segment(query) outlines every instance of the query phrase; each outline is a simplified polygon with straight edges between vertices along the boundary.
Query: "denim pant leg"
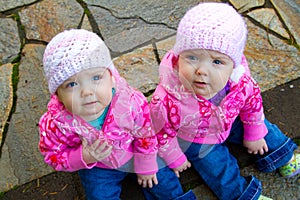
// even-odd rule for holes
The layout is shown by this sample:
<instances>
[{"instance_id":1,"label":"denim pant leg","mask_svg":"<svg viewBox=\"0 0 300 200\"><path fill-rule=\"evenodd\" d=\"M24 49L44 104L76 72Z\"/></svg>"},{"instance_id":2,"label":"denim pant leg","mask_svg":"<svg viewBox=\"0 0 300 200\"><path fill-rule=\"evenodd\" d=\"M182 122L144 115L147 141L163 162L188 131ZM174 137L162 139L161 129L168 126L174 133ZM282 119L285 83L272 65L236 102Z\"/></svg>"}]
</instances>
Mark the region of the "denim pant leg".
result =
<instances>
[{"instance_id":1,"label":"denim pant leg","mask_svg":"<svg viewBox=\"0 0 300 200\"><path fill-rule=\"evenodd\" d=\"M168 167L162 167L164 168L160 168L156 175L158 180L158 185L155 185L151 188L143 188L144 195L147 200L196 200L196 198L194 194L191 190L185 193L184 192L182 188L181 184L178 178L172 170Z\"/></svg>"},{"instance_id":2,"label":"denim pant leg","mask_svg":"<svg viewBox=\"0 0 300 200\"><path fill-rule=\"evenodd\" d=\"M263 156L257 155L256 158L256 164L259 170L263 172L269 172L273 171L287 163L291 158L295 149L297 148L297 145L289 138L282 133L280 129L276 125L271 123L265 118L265 124L268 130L268 134L264 138L268 146L269 151ZM242 122L239 117L235 121L231 129L230 135L227 141L235 143L242 145L244 132L243 126Z\"/></svg>"},{"instance_id":3,"label":"denim pant leg","mask_svg":"<svg viewBox=\"0 0 300 200\"><path fill-rule=\"evenodd\" d=\"M292 140L282 133L280 129L275 125L271 123L267 120L265 120L265 124L266 124L268 130L268 134L266 135L264 139L265 139L269 150L267 154L262 156L258 156L258 161L257 159L256 164L259 170L263 172L269 172L273 171L287 163L292 157L294 151L297 147L297 146Z\"/></svg>"},{"instance_id":4,"label":"denim pant leg","mask_svg":"<svg viewBox=\"0 0 300 200\"><path fill-rule=\"evenodd\" d=\"M196 170L200 175L209 187L215 194L219 199L229 200L232 199L238 199L242 200L247 199L257 199L261 192L261 184L259 180L254 177L250 176L246 178L240 175L239 165L238 167L237 161L230 153L227 146L225 144L207 145L209 146L194 143L190 143L186 141L179 139L179 142L183 149L185 145L190 145L185 153L188 159ZM204 150L207 151L206 153L200 152Z\"/></svg>"},{"instance_id":5,"label":"denim pant leg","mask_svg":"<svg viewBox=\"0 0 300 200\"><path fill-rule=\"evenodd\" d=\"M119 170L106 169L94 167L95 168L89 169L83 169L78 171L81 181L82 185L83 185L87 200L101 200L105 199L114 200L119 200L122 186L122 182L125 177L126 177L127 173L128 172L117 171Z\"/></svg>"}]
</instances>

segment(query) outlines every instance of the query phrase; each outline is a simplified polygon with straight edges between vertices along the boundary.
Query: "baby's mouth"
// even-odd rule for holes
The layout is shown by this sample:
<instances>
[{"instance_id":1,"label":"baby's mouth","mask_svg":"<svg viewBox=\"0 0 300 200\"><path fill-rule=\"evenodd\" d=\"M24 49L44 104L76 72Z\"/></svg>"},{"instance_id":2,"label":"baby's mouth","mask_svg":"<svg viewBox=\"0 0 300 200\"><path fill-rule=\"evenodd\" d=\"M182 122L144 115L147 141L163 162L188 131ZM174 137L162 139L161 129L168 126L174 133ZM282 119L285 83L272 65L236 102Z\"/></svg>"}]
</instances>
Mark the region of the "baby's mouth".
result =
<instances>
[{"instance_id":1,"label":"baby's mouth","mask_svg":"<svg viewBox=\"0 0 300 200\"><path fill-rule=\"evenodd\" d=\"M87 105L92 105L98 102L96 101L92 101L90 102L85 103L82 105L89 106Z\"/></svg>"},{"instance_id":2,"label":"baby's mouth","mask_svg":"<svg viewBox=\"0 0 300 200\"><path fill-rule=\"evenodd\" d=\"M194 81L194 86L197 88L206 88L207 87L207 83L202 81Z\"/></svg>"},{"instance_id":3,"label":"baby's mouth","mask_svg":"<svg viewBox=\"0 0 300 200\"><path fill-rule=\"evenodd\" d=\"M198 84L205 85L206 83L207 82L200 81L196 81L193 83Z\"/></svg>"}]
</instances>

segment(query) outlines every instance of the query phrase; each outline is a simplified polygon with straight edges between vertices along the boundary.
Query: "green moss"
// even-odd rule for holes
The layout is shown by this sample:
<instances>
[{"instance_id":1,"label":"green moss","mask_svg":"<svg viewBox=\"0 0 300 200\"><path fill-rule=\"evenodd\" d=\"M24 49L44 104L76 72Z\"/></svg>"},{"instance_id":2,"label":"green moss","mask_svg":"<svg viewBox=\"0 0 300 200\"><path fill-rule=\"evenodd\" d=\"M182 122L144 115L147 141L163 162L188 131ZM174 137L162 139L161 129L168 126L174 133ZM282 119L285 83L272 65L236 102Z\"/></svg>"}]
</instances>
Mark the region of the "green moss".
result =
<instances>
[{"instance_id":1,"label":"green moss","mask_svg":"<svg viewBox=\"0 0 300 200\"><path fill-rule=\"evenodd\" d=\"M300 145L300 138L296 138L292 140L295 142L299 147Z\"/></svg>"},{"instance_id":2,"label":"green moss","mask_svg":"<svg viewBox=\"0 0 300 200\"><path fill-rule=\"evenodd\" d=\"M77 0L77 1L84 9L84 13L89 16L90 14L91 16L91 13L86 4L83 0Z\"/></svg>"},{"instance_id":3,"label":"green moss","mask_svg":"<svg viewBox=\"0 0 300 200\"><path fill-rule=\"evenodd\" d=\"M16 13L9 15L16 21L20 21L20 16Z\"/></svg>"},{"instance_id":4,"label":"green moss","mask_svg":"<svg viewBox=\"0 0 300 200\"><path fill-rule=\"evenodd\" d=\"M294 44L294 45L300 52L300 45L298 44Z\"/></svg>"},{"instance_id":5,"label":"green moss","mask_svg":"<svg viewBox=\"0 0 300 200\"><path fill-rule=\"evenodd\" d=\"M19 80L19 67L20 63L15 63L13 66L12 80L13 94L13 106L11 112L12 114L15 110L15 103L17 99L17 97L16 93Z\"/></svg>"},{"instance_id":6,"label":"green moss","mask_svg":"<svg viewBox=\"0 0 300 200\"><path fill-rule=\"evenodd\" d=\"M295 46L299 51L299 45L297 44L293 38L288 40L287 39L287 44L290 45Z\"/></svg>"},{"instance_id":7,"label":"green moss","mask_svg":"<svg viewBox=\"0 0 300 200\"><path fill-rule=\"evenodd\" d=\"M0 192L0 198L4 197L7 192L7 191L3 192ZM18 188L20 186L15 186L11 189L9 190L14 190Z\"/></svg>"},{"instance_id":8,"label":"green moss","mask_svg":"<svg viewBox=\"0 0 300 200\"><path fill-rule=\"evenodd\" d=\"M4 196L6 192L0 192L0 198L4 197Z\"/></svg>"},{"instance_id":9,"label":"green moss","mask_svg":"<svg viewBox=\"0 0 300 200\"><path fill-rule=\"evenodd\" d=\"M12 62L13 63L18 63L20 61L21 57L19 54L18 56L13 59Z\"/></svg>"},{"instance_id":10,"label":"green moss","mask_svg":"<svg viewBox=\"0 0 300 200\"><path fill-rule=\"evenodd\" d=\"M90 10L88 8L84 8L84 13L89 16L90 14L91 16Z\"/></svg>"}]
</instances>

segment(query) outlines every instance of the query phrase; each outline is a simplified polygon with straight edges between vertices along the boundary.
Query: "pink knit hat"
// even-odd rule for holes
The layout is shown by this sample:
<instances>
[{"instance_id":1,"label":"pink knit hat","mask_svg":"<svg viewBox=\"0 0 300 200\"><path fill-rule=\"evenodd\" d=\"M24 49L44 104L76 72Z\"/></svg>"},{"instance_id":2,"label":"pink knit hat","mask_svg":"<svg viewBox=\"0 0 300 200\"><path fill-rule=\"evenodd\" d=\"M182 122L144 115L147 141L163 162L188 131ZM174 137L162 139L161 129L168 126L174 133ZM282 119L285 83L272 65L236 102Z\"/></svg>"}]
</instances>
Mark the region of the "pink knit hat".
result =
<instances>
[{"instance_id":1,"label":"pink knit hat","mask_svg":"<svg viewBox=\"0 0 300 200\"><path fill-rule=\"evenodd\" d=\"M185 50L202 49L214 50L227 55L234 61L235 66L240 65L246 41L247 33L246 25L242 17L234 8L227 4L221 3L208 2L206 3L201 3L189 10L180 21L177 32L176 39L176 43L173 49L174 53L178 55Z\"/></svg>"},{"instance_id":2,"label":"pink knit hat","mask_svg":"<svg viewBox=\"0 0 300 200\"><path fill-rule=\"evenodd\" d=\"M113 67L111 57L108 49L104 42L101 39L101 38L94 33L86 30L80 29L73 29L71 30L67 30L58 34L50 41L45 50L43 58L43 62L45 75L47 79L50 93L54 94L59 86L66 80L70 77L82 70L97 67Z\"/></svg>"}]
</instances>

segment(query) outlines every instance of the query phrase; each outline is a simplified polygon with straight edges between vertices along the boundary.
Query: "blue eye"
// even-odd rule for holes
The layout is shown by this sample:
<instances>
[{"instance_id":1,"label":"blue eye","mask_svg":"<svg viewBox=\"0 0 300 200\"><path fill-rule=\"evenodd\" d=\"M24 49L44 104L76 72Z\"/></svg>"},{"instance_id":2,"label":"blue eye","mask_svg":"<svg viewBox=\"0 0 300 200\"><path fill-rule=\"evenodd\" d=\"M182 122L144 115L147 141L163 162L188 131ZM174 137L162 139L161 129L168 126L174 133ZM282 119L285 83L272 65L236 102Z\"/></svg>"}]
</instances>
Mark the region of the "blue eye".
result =
<instances>
[{"instance_id":1,"label":"blue eye","mask_svg":"<svg viewBox=\"0 0 300 200\"><path fill-rule=\"evenodd\" d=\"M93 80L100 80L102 77L99 75L95 75L94 77L93 75Z\"/></svg>"},{"instance_id":2,"label":"blue eye","mask_svg":"<svg viewBox=\"0 0 300 200\"><path fill-rule=\"evenodd\" d=\"M185 57L187 58L187 59L191 61L198 61L199 60L198 57L191 55Z\"/></svg>"},{"instance_id":3,"label":"blue eye","mask_svg":"<svg viewBox=\"0 0 300 200\"><path fill-rule=\"evenodd\" d=\"M73 87L77 85L77 83L75 82L71 82L67 84L67 87Z\"/></svg>"},{"instance_id":4,"label":"blue eye","mask_svg":"<svg viewBox=\"0 0 300 200\"><path fill-rule=\"evenodd\" d=\"M219 60L214 60L213 63L219 65L223 63Z\"/></svg>"}]
</instances>

